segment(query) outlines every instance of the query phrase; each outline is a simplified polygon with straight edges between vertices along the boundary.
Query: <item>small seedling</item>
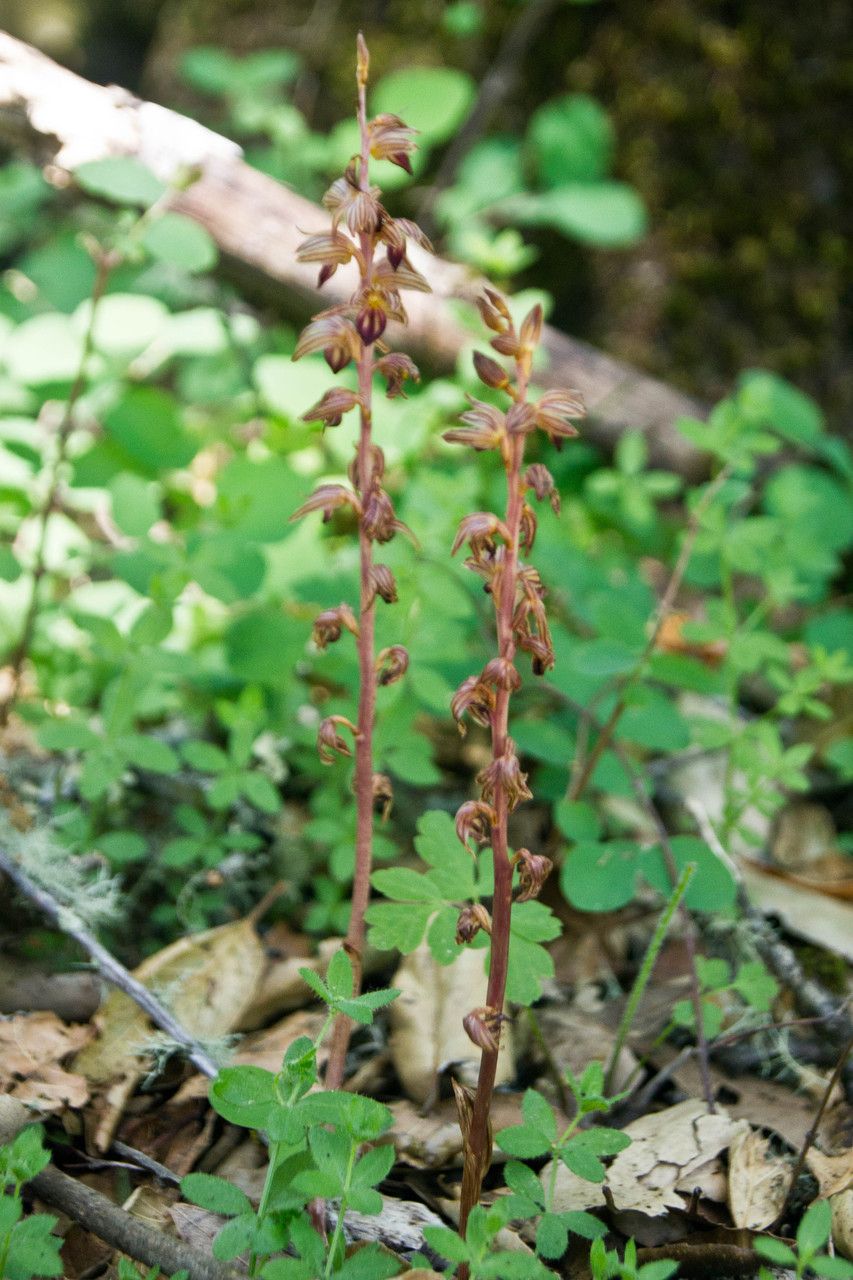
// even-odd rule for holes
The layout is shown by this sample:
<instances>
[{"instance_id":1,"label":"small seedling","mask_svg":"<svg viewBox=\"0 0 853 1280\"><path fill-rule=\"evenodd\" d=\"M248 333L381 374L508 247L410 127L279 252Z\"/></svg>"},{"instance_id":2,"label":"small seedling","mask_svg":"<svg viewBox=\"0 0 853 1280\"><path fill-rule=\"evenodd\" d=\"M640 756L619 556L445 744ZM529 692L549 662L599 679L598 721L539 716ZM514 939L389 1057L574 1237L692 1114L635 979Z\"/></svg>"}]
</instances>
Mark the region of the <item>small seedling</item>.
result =
<instances>
[{"instance_id":1,"label":"small seedling","mask_svg":"<svg viewBox=\"0 0 853 1280\"><path fill-rule=\"evenodd\" d=\"M794 1269L797 1280L811 1273L829 1280L853 1280L853 1262L838 1256L830 1256L823 1252L830 1239L832 1228L832 1211L828 1200L817 1200L805 1211L798 1228L794 1248L773 1237L757 1237L753 1243L754 1249L760 1256L777 1265ZM758 1280L773 1280L770 1271L762 1266Z\"/></svg>"}]
</instances>

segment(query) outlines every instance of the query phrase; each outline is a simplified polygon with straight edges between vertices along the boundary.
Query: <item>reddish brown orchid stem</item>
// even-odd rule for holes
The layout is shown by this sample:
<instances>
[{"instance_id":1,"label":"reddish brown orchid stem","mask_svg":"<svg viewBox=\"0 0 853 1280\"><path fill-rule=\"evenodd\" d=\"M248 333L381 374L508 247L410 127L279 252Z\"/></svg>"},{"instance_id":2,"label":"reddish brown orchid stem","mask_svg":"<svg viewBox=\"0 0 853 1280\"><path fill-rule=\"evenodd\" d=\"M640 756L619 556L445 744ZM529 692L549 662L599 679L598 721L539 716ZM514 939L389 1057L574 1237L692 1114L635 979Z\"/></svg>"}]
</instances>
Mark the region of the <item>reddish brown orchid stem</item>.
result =
<instances>
[{"instance_id":1,"label":"reddish brown orchid stem","mask_svg":"<svg viewBox=\"0 0 853 1280\"><path fill-rule=\"evenodd\" d=\"M336 757L353 755L345 729L354 742L356 815L355 863L349 927L344 945L353 967L353 995L361 991L366 908L368 904L372 858L374 804L380 803L385 814L394 798L389 778L374 771L373 741L377 688L403 678L408 665L407 651L399 644L375 653L375 603L377 596L389 605L397 601L396 585L390 567L374 562L373 543L386 543L406 527L396 518L391 499L382 487L384 456L372 439L373 376L378 372L386 379L388 397L402 396L405 379L419 380L418 369L406 355L390 351L382 341L389 319L406 323L400 293L402 289L430 290L426 281L412 266L406 255L408 238L429 249L429 243L414 223L388 215L369 180L369 158L385 158L411 172L409 156L414 149L414 133L396 116L387 113L368 120L366 106L369 55L363 37L359 35L357 66L359 150L323 197L332 215L331 229L309 236L297 250L300 261L320 264L320 287L342 266L353 262L358 270L358 286L348 303L331 307L316 315L300 336L293 359L320 352L335 373L354 363L357 370L357 391L344 386L331 387L302 418L334 429L346 413L358 407L360 424L355 456L348 473L349 483L322 483L292 518L321 510L325 523L344 510L358 521L360 574L358 617L347 603L323 611L315 620L313 638L319 649L340 640L345 629L356 638L359 669L359 694L357 724L339 713L325 717L318 730L318 751L323 764L334 765ZM335 1022L325 1084L338 1089L343 1082L352 1023L342 1015Z\"/></svg>"},{"instance_id":2,"label":"reddish brown orchid stem","mask_svg":"<svg viewBox=\"0 0 853 1280\"><path fill-rule=\"evenodd\" d=\"M491 951L486 1002L488 1009L503 1011L508 973L513 870L508 850L508 823L509 805L505 784L498 783L494 801L495 820L492 826L492 847L494 874L494 893L492 911ZM512 664L516 650L512 626L517 586L516 580L522 504L521 475L525 438L521 437L511 441L506 466L508 497L505 522L509 533L496 618L500 657ZM488 1165L491 1151L490 1112L499 1056L499 1043L494 1048L483 1049L469 1129L470 1162L474 1171L481 1171L476 1187L470 1184L461 1202L459 1229L464 1237L470 1212L479 1200L483 1174ZM498 688L491 723L492 756L495 760L503 757L507 749L510 689ZM519 377L518 398L522 402L526 395L526 377Z\"/></svg>"},{"instance_id":3,"label":"reddish brown orchid stem","mask_svg":"<svg viewBox=\"0 0 853 1280\"><path fill-rule=\"evenodd\" d=\"M463 845L492 843L494 887L491 918L482 906L463 909L457 925L457 942L470 942L481 927L492 935L486 1005L468 1013L463 1022L469 1037L482 1051L476 1092L456 1089L464 1141L464 1162L460 1209L460 1231L464 1234L491 1158L490 1110L500 1051L500 1034L507 987L512 906L537 896L552 865L546 857L521 849L511 857L508 842L508 817L521 801L532 798L509 732L510 699L522 680L514 662L520 650L531 654L533 673L541 675L554 663L553 649L543 602L545 593L537 572L526 558L535 540L537 520L527 495L549 500L555 513L560 509L553 478L541 463L525 468L526 437L540 427L552 440L578 435L571 419L583 413L576 392L548 391L535 403L527 403L533 353L543 327L541 307L534 307L516 331L508 306L500 295L489 289L478 304L485 323L497 336L490 341L496 351L515 360L512 378L493 358L477 353L473 359L479 378L489 387L505 392L512 403L505 414L489 403L474 400L462 419L467 427L446 432L445 439L478 449L500 451L506 476L507 496L503 520L488 512L475 512L461 521L453 551L467 541L472 553L466 564L483 577L495 609L497 654L479 674L465 679L454 696L451 709L461 729L464 715L491 729L491 762L478 776L481 799L464 803L456 815L456 832ZM513 874L517 869L520 889L513 899Z\"/></svg>"},{"instance_id":4,"label":"reddish brown orchid stem","mask_svg":"<svg viewBox=\"0 0 853 1280\"><path fill-rule=\"evenodd\" d=\"M353 965L354 985L353 994L357 996L361 989L365 932L365 914L369 900L373 837L373 734L376 704L375 638L375 592L371 592L371 571L373 563L373 547L362 516L359 526L360 572L360 615L357 641L360 689L355 750L355 790L357 811L354 879L352 888L350 920L344 945ZM358 487L362 498L371 491L373 466L372 443L372 408L373 346L362 341L357 363L360 404L360 428L357 457ZM335 1021L325 1081L327 1089L338 1089L344 1081L346 1057L352 1030L352 1021L342 1013ZM358 76L358 119L361 147L358 176L360 190L369 192L369 139L366 109L367 60L360 57ZM365 288L372 284L373 242L371 235L361 232L359 239L363 262L362 279Z\"/></svg>"}]
</instances>

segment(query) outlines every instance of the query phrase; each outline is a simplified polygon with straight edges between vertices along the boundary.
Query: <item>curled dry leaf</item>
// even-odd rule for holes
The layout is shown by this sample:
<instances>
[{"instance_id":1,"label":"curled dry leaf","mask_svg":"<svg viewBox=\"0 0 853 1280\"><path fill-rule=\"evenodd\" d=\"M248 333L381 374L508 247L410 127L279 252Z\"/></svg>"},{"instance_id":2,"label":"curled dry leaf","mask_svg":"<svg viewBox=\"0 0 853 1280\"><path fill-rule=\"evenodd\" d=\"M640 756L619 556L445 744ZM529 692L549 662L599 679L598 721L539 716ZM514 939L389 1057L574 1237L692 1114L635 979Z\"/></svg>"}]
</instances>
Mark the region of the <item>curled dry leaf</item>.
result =
<instances>
[{"instance_id":1,"label":"curled dry leaf","mask_svg":"<svg viewBox=\"0 0 853 1280\"><path fill-rule=\"evenodd\" d=\"M168 1003L176 1018L190 1034L200 1039L214 1039L227 1035L240 1025L264 970L264 953L251 918L178 940L146 960L133 973L146 986L168 994ZM73 1068L84 1075L90 1083L104 1091L94 1140L98 1151L107 1149L126 1103L150 1059L147 1047L158 1034L140 1008L124 992L112 991L95 1020L100 1035L74 1058Z\"/></svg>"},{"instance_id":2,"label":"curled dry leaf","mask_svg":"<svg viewBox=\"0 0 853 1280\"><path fill-rule=\"evenodd\" d=\"M84 1046L93 1034L91 1027L80 1025L67 1026L51 1011L14 1016L0 1022L0 1091L42 1114L61 1112L67 1107L82 1107L89 1099L89 1088L85 1076L64 1069L61 1063Z\"/></svg>"},{"instance_id":3,"label":"curled dry leaf","mask_svg":"<svg viewBox=\"0 0 853 1280\"><path fill-rule=\"evenodd\" d=\"M408 1097L422 1104L434 1095L438 1074L454 1063L460 1077L467 1083L475 1083L480 1055L466 1034L462 1024L463 1013L484 1003L486 990L483 954L479 951L463 951L450 965L442 966L436 962L427 946L423 945L403 960L392 981L392 986L400 989L401 995L390 1007L392 1030L390 1049L395 1067ZM498 1070L498 1083L506 1083L515 1074L511 1027L504 1027Z\"/></svg>"},{"instance_id":4,"label":"curled dry leaf","mask_svg":"<svg viewBox=\"0 0 853 1280\"><path fill-rule=\"evenodd\" d=\"M769 1154L770 1141L757 1130L745 1129L734 1136L729 1149L728 1203L735 1226L757 1231L767 1228L776 1220L784 1205L790 1181L791 1167L787 1161Z\"/></svg>"},{"instance_id":5,"label":"curled dry leaf","mask_svg":"<svg viewBox=\"0 0 853 1280\"><path fill-rule=\"evenodd\" d=\"M812 1146L806 1155L806 1164L818 1182L821 1196L831 1197L853 1189L853 1147L849 1147L837 1155L828 1155Z\"/></svg>"},{"instance_id":6,"label":"curled dry leaf","mask_svg":"<svg viewBox=\"0 0 853 1280\"><path fill-rule=\"evenodd\" d=\"M832 1238L838 1252L844 1255L848 1259L853 1260L853 1189L848 1189L838 1194L831 1196L829 1201L832 1212Z\"/></svg>"}]
</instances>

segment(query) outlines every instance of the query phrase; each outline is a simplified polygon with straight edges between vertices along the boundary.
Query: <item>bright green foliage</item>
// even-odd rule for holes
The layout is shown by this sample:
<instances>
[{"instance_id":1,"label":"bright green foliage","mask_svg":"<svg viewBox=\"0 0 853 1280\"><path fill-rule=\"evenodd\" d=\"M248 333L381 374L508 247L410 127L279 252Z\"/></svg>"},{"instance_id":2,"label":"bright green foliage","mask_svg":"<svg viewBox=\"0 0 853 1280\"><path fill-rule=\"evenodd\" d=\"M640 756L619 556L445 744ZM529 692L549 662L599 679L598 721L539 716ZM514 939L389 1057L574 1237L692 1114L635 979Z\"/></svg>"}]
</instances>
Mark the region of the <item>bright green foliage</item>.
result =
<instances>
[{"instance_id":1,"label":"bright green foliage","mask_svg":"<svg viewBox=\"0 0 853 1280\"><path fill-rule=\"evenodd\" d=\"M229 1220L214 1240L213 1255L226 1261L248 1252L251 1258L250 1275L257 1275L263 1259L293 1244L300 1259L278 1259L261 1267L263 1276L314 1280L337 1275L352 1280L380 1280L394 1273L378 1250L365 1250L358 1263L345 1259L341 1222L346 1208L369 1214L381 1212L382 1200L375 1187L387 1176L394 1162L394 1145L364 1146L378 1141L393 1121L390 1111L379 1103L359 1095L337 1091L311 1092L318 1080L316 1054L334 1017L341 1012L365 1025L399 993L391 990L367 992L353 998L353 970L348 956L342 950L334 955L324 981L307 968L300 974L327 1006L328 1017L315 1042L303 1035L288 1047L278 1074L255 1066L225 1068L211 1085L210 1100L215 1110L231 1123L266 1133L270 1157L264 1189L257 1211L243 1192L224 1179L209 1174L190 1174L181 1181L182 1193L192 1202ZM317 1197L340 1201L338 1222L328 1248L312 1228L305 1210Z\"/></svg>"},{"instance_id":2,"label":"bright green foliage","mask_svg":"<svg viewBox=\"0 0 853 1280\"><path fill-rule=\"evenodd\" d=\"M606 1112L619 1097L605 1097L604 1070L600 1062L592 1061L579 1078L567 1071L566 1078L577 1105L575 1117L561 1134L558 1129L554 1112L542 1096L533 1090L526 1091L522 1105L523 1123L501 1130L496 1136L496 1144L510 1156L526 1159L550 1158L551 1163L542 1180L517 1159L509 1160L505 1172L505 1180L512 1193L508 1199L511 1217L537 1218L536 1251L546 1259L558 1259L566 1252L570 1233L592 1240L605 1234L607 1227L594 1215L581 1211L556 1212L553 1207L558 1164L562 1163L576 1176L595 1183L603 1182L607 1172L601 1158L616 1154L630 1145L630 1137L618 1130L597 1126L584 1129L579 1127L584 1117L596 1112Z\"/></svg>"},{"instance_id":3,"label":"bright green foliage","mask_svg":"<svg viewBox=\"0 0 853 1280\"><path fill-rule=\"evenodd\" d=\"M63 1269L59 1252L63 1241L51 1233L58 1220L54 1217L38 1213L24 1216L21 1196L22 1186L43 1170L50 1163L50 1156L43 1144L43 1131L40 1125L32 1125L21 1131L11 1144L0 1148L0 1276L5 1280L28 1280L32 1277L62 1275Z\"/></svg>"},{"instance_id":4,"label":"bright green foliage","mask_svg":"<svg viewBox=\"0 0 853 1280\"><path fill-rule=\"evenodd\" d=\"M840 1256L829 1256L822 1252L830 1239L832 1224L832 1212L828 1200L817 1200L810 1205L801 1219L796 1236L796 1247L792 1248L780 1240L773 1237L757 1237L753 1243L754 1249L764 1258L780 1266L793 1268L798 1279L809 1273L832 1280L853 1280L853 1263ZM770 1280L771 1274L767 1268L762 1268L759 1273L759 1280Z\"/></svg>"}]
</instances>

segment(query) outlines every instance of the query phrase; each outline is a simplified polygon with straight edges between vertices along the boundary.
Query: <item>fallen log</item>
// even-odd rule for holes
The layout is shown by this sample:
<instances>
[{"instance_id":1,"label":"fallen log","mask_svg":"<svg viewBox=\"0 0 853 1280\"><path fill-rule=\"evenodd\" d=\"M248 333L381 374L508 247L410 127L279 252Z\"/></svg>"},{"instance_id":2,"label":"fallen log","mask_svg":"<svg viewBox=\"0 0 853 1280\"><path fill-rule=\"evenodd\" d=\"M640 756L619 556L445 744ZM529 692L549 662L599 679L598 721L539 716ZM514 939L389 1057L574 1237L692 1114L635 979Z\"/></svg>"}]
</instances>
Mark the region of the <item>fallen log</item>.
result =
<instances>
[{"instance_id":1,"label":"fallen log","mask_svg":"<svg viewBox=\"0 0 853 1280\"><path fill-rule=\"evenodd\" d=\"M118 155L133 156L170 184L186 171L198 172L198 179L171 198L172 207L199 222L217 242L225 268L253 293L274 297L277 308L299 320L319 306L314 269L295 262L295 248L305 234L328 225L326 211L244 162L240 147L191 119L116 87L92 84L7 33L0 32L0 142L35 158L56 186L70 186L74 168L83 162ZM707 458L673 426L679 415L704 416L704 408L690 397L580 341L548 327L542 344L549 362L547 384L577 387L583 394L589 413L583 435L609 451L625 429L641 430L646 436L652 465L666 467L694 481L707 473ZM433 294L406 296L410 318L405 347L434 369L452 369L460 349L473 338L453 303L475 297L482 281L466 267L426 255L412 246L411 259L431 279ZM338 303L351 293L351 283L342 269L324 290L323 299Z\"/></svg>"}]
</instances>

